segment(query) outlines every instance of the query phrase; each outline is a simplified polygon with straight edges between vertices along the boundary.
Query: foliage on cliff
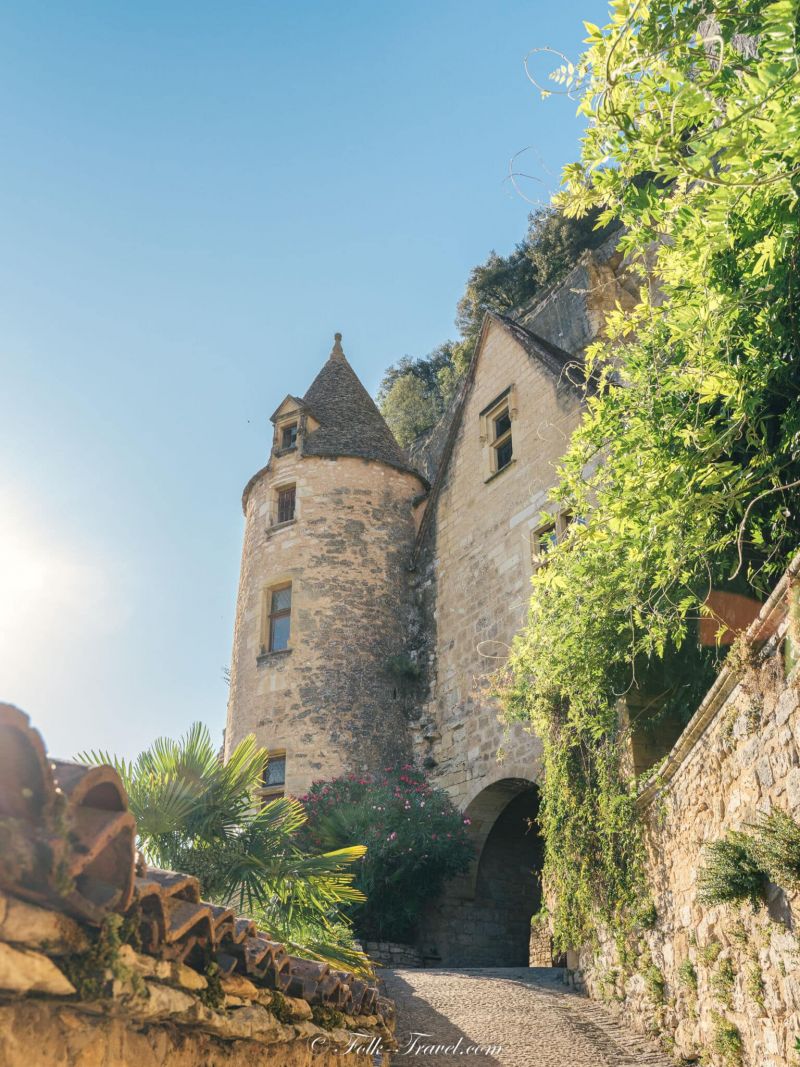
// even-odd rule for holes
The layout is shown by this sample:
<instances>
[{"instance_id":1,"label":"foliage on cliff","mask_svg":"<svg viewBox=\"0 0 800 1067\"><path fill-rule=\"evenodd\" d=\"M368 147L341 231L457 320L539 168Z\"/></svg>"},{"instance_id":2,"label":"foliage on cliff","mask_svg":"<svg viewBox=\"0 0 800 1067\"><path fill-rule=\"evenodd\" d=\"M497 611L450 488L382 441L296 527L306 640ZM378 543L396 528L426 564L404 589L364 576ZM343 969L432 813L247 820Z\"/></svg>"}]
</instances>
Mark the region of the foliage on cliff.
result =
<instances>
[{"instance_id":1,"label":"foliage on cliff","mask_svg":"<svg viewBox=\"0 0 800 1067\"><path fill-rule=\"evenodd\" d=\"M354 863L364 855L364 847L347 845L325 853L301 848L299 833L307 818L303 807L296 799L280 797L261 806L258 795L267 761L267 751L257 746L252 736L239 743L224 764L217 754L206 727L196 722L181 740L160 738L131 762L100 752L82 754L83 762L114 765L122 778L137 825L139 847L148 863L197 876L207 900L236 907L256 920L294 952L363 973L369 969L365 957L355 948L344 907L362 900L362 894L354 887Z\"/></svg>"},{"instance_id":2,"label":"foliage on cliff","mask_svg":"<svg viewBox=\"0 0 800 1067\"><path fill-rule=\"evenodd\" d=\"M310 848L336 848L344 841L359 840L368 846L366 854L357 866L356 884L366 899L351 908L356 930L362 938L406 942L413 936L415 925L424 903L435 898L444 881L465 870L473 853L466 826L470 821L457 811L445 791L432 787L421 773L409 765L385 768L381 775L350 776L314 783L303 802L309 815L304 837Z\"/></svg>"},{"instance_id":3,"label":"foliage on cliff","mask_svg":"<svg viewBox=\"0 0 800 1067\"><path fill-rule=\"evenodd\" d=\"M563 463L556 499L581 520L535 577L528 624L514 646L507 700L510 715L532 720L544 741L545 782L542 822L547 844L545 878L556 894L555 931L560 946L582 940L597 920L633 908L640 890L637 831L630 788L617 772L617 700L690 639L711 589L728 589L733 575L758 597L773 583L800 541L795 489L800 477L800 365L798 345L798 193L800 186L800 82L796 34L798 0L678 0L613 0L605 30L587 23L588 49L576 65L566 64L553 75L557 84L577 97L588 122L580 162L567 167L557 205L568 216L599 209L602 222L620 218L626 229L619 242L644 283L635 309L609 315L607 336L589 351L587 411Z\"/></svg>"},{"instance_id":4,"label":"foliage on cliff","mask_svg":"<svg viewBox=\"0 0 800 1067\"><path fill-rule=\"evenodd\" d=\"M386 370L378 392L378 401L381 411L399 443L405 448L418 436L434 425L446 408L467 367L486 311L505 313L531 302L535 296L563 278L573 266L582 251L599 245L609 234L610 227L595 228L599 211L591 210L584 216L572 217L552 207L544 207L531 214L526 236L507 257L492 251L485 261L472 269L457 308L456 324L460 339L444 342L426 356L415 359L405 356Z\"/></svg>"}]
</instances>

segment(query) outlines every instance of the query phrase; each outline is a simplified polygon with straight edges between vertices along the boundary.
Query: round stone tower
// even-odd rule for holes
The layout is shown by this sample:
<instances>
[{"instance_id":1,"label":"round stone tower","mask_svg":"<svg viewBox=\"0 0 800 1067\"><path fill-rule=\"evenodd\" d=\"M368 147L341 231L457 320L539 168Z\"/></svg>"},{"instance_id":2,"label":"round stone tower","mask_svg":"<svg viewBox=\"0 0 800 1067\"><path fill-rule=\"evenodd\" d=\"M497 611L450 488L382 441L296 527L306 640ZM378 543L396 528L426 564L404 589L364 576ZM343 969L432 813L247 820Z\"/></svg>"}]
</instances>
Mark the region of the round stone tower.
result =
<instances>
[{"instance_id":1,"label":"round stone tower","mask_svg":"<svg viewBox=\"0 0 800 1067\"><path fill-rule=\"evenodd\" d=\"M250 732L272 755L265 790L301 795L315 779L375 769L410 754L410 743L395 662L403 655L410 608L409 562L415 534L414 503L427 488L422 476L411 467L373 401L344 356L338 333L330 357L303 397L287 396L271 418L275 430L269 462L247 484L242 500L246 520L236 616L226 734L226 754Z\"/></svg>"}]
</instances>

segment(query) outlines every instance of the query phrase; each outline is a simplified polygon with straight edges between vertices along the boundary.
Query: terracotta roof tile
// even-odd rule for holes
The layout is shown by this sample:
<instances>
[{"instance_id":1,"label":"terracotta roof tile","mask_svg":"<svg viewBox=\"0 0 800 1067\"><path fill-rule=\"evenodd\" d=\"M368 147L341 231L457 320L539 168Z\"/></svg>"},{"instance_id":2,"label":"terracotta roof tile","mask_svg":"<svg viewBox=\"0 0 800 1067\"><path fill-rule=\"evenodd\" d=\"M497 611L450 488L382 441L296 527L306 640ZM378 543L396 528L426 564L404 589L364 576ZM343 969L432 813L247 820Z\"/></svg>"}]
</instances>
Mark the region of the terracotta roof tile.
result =
<instances>
[{"instance_id":1,"label":"terracotta roof tile","mask_svg":"<svg viewBox=\"0 0 800 1067\"><path fill-rule=\"evenodd\" d=\"M327 965L291 956L283 944L274 941L250 919L236 916L230 908L201 901L198 879L183 873L147 868L135 858L135 824L121 780L112 767L89 768L61 761L48 762L41 739L22 712L8 705L0 705L0 822L8 847L0 855L0 885L8 894L44 904L54 912L66 912L93 926L112 913L137 916L143 952L162 960L188 964L202 971L210 955L217 963L222 975L239 975L258 985L356 1015L374 1013L378 999L376 989L345 971L333 971Z\"/></svg>"}]
</instances>

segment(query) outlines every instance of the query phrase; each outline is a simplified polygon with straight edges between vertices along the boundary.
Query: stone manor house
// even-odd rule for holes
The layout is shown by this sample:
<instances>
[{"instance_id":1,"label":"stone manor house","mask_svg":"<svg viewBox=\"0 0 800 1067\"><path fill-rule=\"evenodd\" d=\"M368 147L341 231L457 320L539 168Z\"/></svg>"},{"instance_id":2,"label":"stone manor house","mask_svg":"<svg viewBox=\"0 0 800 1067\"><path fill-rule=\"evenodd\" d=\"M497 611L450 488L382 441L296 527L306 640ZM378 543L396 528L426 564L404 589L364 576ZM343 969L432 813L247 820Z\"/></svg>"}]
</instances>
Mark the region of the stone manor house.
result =
<instances>
[{"instance_id":1,"label":"stone manor house","mask_svg":"<svg viewBox=\"0 0 800 1067\"><path fill-rule=\"evenodd\" d=\"M407 453L401 449L345 355L338 333L330 356L303 396L286 395L270 418L274 428L268 461L248 482L243 495L245 528L235 628L226 737L228 751L251 732L271 753L263 794L303 794L314 779L377 769L400 760L416 760L470 818L477 851L472 871L452 883L424 920L419 949L430 961L464 965L527 965L530 917L537 907L540 842L531 821L537 810L540 751L536 738L521 725L505 726L488 691L487 677L506 657L511 639L524 623L531 576L569 521L548 502L557 464L580 417L582 401L581 352L598 333L605 309L634 300L612 240L583 255L565 281L513 316L487 314L467 373L441 422Z\"/></svg>"}]
</instances>

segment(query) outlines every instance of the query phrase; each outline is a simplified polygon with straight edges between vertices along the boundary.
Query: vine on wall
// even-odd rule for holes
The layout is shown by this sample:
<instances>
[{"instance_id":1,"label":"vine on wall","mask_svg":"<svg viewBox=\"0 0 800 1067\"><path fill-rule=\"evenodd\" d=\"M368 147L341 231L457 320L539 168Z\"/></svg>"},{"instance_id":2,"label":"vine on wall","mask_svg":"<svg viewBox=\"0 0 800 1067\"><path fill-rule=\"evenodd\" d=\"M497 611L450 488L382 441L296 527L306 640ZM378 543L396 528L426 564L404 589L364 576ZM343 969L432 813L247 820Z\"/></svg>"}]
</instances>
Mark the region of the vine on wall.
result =
<instances>
[{"instance_id":1,"label":"vine on wall","mask_svg":"<svg viewBox=\"0 0 800 1067\"><path fill-rule=\"evenodd\" d=\"M586 412L562 465L555 497L563 508L583 517L535 576L528 623L513 649L504 695L509 716L532 721L543 740L545 777L541 820L546 843L545 875L557 945L563 949L586 940L598 920L634 924L643 886L641 837L633 805L634 783L620 771L619 699L693 642L699 618L712 615L708 592L735 589L763 597L800 542L800 520L790 492L800 478L800 356L797 291L800 92L796 30L799 0L679 0L613 0L605 29L586 24L588 49L576 65L566 64L554 74L555 90L575 95L588 122L580 162L567 167L557 203L569 215L599 209L601 222L619 219L625 227L619 246L642 283L638 305L609 314L604 337L588 351Z\"/></svg>"}]
</instances>

